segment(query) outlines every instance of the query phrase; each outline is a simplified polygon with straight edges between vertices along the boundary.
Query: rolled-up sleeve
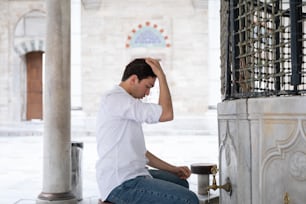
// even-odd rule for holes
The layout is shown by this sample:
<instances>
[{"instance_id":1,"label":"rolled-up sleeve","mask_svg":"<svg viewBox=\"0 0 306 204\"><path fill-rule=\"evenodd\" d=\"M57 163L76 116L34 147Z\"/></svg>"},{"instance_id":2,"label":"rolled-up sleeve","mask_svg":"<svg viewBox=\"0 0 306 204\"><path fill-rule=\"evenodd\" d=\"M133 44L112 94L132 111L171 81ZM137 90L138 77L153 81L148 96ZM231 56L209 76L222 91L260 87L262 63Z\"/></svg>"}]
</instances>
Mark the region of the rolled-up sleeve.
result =
<instances>
[{"instance_id":1,"label":"rolled-up sleeve","mask_svg":"<svg viewBox=\"0 0 306 204\"><path fill-rule=\"evenodd\" d=\"M109 107L112 107L112 114L117 117L127 119L134 120L141 123L155 123L159 122L160 117L162 113L162 108L160 105L152 103L146 103L127 95L126 95L121 94L116 97L111 97L109 101L107 101ZM122 104L123 100L126 104Z\"/></svg>"}]
</instances>

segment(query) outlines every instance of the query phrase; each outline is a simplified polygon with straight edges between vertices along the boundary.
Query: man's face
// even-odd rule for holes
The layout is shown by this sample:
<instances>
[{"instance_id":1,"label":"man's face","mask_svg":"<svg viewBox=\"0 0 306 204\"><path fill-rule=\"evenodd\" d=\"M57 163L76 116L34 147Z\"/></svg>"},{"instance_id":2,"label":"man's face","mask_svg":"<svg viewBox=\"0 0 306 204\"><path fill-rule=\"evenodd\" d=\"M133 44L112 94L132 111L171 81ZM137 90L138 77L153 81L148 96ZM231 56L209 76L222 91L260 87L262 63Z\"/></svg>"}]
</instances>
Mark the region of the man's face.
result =
<instances>
[{"instance_id":1,"label":"man's face","mask_svg":"<svg viewBox=\"0 0 306 204\"><path fill-rule=\"evenodd\" d=\"M141 99L148 95L149 95L150 91L151 88L154 87L155 82L156 78L150 77L143 79L140 82L137 77L136 83L135 81L133 88L132 95L132 96L136 98Z\"/></svg>"}]
</instances>

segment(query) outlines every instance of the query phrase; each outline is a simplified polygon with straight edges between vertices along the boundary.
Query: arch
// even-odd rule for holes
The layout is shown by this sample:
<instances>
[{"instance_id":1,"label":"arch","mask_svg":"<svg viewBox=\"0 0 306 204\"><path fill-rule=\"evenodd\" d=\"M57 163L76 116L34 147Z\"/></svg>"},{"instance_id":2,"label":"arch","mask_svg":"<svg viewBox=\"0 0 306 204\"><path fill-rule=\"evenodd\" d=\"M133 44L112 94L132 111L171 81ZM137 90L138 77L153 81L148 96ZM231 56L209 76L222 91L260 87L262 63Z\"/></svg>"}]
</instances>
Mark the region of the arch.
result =
<instances>
[{"instance_id":1,"label":"arch","mask_svg":"<svg viewBox=\"0 0 306 204\"><path fill-rule=\"evenodd\" d=\"M33 39L31 40L23 41L16 45L14 45L14 49L19 56L25 55L27 53L36 51L40 51L44 52L45 50L45 44L44 40L40 39Z\"/></svg>"},{"instance_id":2,"label":"arch","mask_svg":"<svg viewBox=\"0 0 306 204\"><path fill-rule=\"evenodd\" d=\"M149 47L170 47L169 38L165 33L165 30L162 28L158 28L160 27L156 24L152 24L151 22L147 21L144 25L140 24L138 25L137 29L132 29L131 33L128 35L126 44L126 48Z\"/></svg>"},{"instance_id":3,"label":"arch","mask_svg":"<svg viewBox=\"0 0 306 204\"><path fill-rule=\"evenodd\" d=\"M18 88L19 94L14 95L15 99L15 103L14 106L20 110L20 116L21 120L28 120L32 118L38 119L41 118L37 116L29 118L27 115L30 109L29 105L34 104L30 101L28 96L31 95L31 88L32 84L36 84L35 86L38 90L42 89L42 84L40 83L43 79L41 75L39 75L41 79L34 81L34 74L31 75L31 70L34 69L34 65L28 64L37 61L42 61L42 55L40 55L28 59L27 56L28 53L45 52L46 21L46 13L38 9L33 9L20 16L15 25L13 32L13 42L12 51L17 55L14 55L14 69L21 70L13 76L13 80L18 80L19 84ZM41 72L43 68L42 62L39 65L39 69ZM35 104L35 108L40 105Z\"/></svg>"},{"instance_id":4,"label":"arch","mask_svg":"<svg viewBox=\"0 0 306 204\"><path fill-rule=\"evenodd\" d=\"M24 55L29 52L37 51L41 51L44 52L45 50L45 45L46 25L45 27L46 21L46 15L43 11L37 10L33 10L29 12L22 16L16 24L14 32L14 49L16 53L20 56Z\"/></svg>"}]
</instances>

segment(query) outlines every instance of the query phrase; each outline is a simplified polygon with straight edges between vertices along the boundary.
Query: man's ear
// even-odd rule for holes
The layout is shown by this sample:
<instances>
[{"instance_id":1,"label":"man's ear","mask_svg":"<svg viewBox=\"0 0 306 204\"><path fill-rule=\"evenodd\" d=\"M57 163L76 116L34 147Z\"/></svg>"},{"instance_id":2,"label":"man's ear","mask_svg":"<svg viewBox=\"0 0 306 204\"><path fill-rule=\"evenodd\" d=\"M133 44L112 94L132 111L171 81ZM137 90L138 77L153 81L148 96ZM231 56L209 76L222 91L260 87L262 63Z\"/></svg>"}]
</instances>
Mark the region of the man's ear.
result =
<instances>
[{"instance_id":1,"label":"man's ear","mask_svg":"<svg viewBox=\"0 0 306 204\"><path fill-rule=\"evenodd\" d=\"M131 75L130 78L130 83L132 84L136 84L138 82L138 78L137 75L133 74L135 75Z\"/></svg>"}]
</instances>

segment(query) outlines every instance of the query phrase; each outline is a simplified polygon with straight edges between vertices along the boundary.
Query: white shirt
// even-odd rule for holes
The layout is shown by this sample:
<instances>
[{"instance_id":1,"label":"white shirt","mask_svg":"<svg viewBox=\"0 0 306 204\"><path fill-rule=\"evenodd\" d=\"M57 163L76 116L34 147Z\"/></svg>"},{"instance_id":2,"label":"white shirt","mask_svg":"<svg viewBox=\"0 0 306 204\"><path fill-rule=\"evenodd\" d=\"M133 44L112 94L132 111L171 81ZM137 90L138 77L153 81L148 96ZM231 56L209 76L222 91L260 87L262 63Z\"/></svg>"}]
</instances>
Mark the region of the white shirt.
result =
<instances>
[{"instance_id":1,"label":"white shirt","mask_svg":"<svg viewBox=\"0 0 306 204\"><path fill-rule=\"evenodd\" d=\"M97 148L99 158L96 165L96 172L98 185L100 192L101 199L105 200L111 191L116 187L126 181L135 177L144 175L151 176L146 168L147 160L145 156L146 150L142 126L142 122L151 123L157 123L162 113L162 109L160 105L148 103L145 103L138 99L136 99L126 92L122 87L117 86L102 97L100 109L97 119L97 130L96 134L97 140Z\"/></svg>"}]
</instances>

